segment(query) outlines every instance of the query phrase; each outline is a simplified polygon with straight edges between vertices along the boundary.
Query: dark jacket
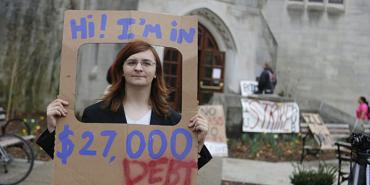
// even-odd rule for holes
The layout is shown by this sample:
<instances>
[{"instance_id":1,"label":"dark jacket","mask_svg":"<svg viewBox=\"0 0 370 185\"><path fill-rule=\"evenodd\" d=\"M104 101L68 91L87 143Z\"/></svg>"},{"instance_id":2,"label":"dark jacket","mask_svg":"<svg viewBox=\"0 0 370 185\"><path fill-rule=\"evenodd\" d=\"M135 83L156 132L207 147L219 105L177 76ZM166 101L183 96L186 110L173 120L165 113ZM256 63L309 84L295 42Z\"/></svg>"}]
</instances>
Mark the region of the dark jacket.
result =
<instances>
[{"instance_id":1,"label":"dark jacket","mask_svg":"<svg viewBox=\"0 0 370 185\"><path fill-rule=\"evenodd\" d=\"M115 123L122 124L127 122L126 119L123 107L118 110L120 111L115 112L102 108L102 102L98 102L86 108L83 113L82 122L93 123ZM38 145L40 145L47 154L52 158L54 157L55 131L51 133L47 130L45 130L36 141ZM153 111L151 115L150 125L169 125L167 126L176 125L181 119L181 115L174 111L170 109L170 116L167 118L163 118L158 115ZM207 148L204 145L199 154L200 156L198 159L198 169L205 165L209 161L213 158Z\"/></svg>"},{"instance_id":2,"label":"dark jacket","mask_svg":"<svg viewBox=\"0 0 370 185\"><path fill-rule=\"evenodd\" d=\"M264 68L264 70L262 71L258 81L258 89L257 94L265 93L268 94L272 94L273 92L273 84L271 80L271 77L272 73L268 68Z\"/></svg>"}]
</instances>

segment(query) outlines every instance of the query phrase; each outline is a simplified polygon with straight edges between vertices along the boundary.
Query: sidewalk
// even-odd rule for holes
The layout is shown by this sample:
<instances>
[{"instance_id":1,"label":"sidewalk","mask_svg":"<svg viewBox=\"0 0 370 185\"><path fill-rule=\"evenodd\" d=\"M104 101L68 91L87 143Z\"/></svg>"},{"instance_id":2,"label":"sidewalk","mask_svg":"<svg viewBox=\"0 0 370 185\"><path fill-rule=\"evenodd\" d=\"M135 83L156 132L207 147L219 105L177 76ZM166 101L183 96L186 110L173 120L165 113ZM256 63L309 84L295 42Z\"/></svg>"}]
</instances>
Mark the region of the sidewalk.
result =
<instances>
[{"instance_id":1,"label":"sidewalk","mask_svg":"<svg viewBox=\"0 0 370 185\"><path fill-rule=\"evenodd\" d=\"M51 179L53 168L53 162L51 161L47 162L39 161L35 161L33 169L30 175L21 183L18 185L51 185L52 179Z\"/></svg>"},{"instance_id":2,"label":"sidewalk","mask_svg":"<svg viewBox=\"0 0 370 185\"><path fill-rule=\"evenodd\" d=\"M265 185L291 185L289 177L294 170L292 164L297 162L270 162L250 160L246 160L229 158L225 158L223 161L222 179L228 181L239 182L243 182L252 184ZM312 161L308 162L302 162L307 167L317 168L319 164L319 161ZM336 166L338 164L337 160L329 160L324 162L329 165ZM343 185L348 183L346 180ZM348 166L344 167L342 168L350 168Z\"/></svg>"},{"instance_id":3,"label":"sidewalk","mask_svg":"<svg viewBox=\"0 0 370 185\"><path fill-rule=\"evenodd\" d=\"M227 158L223 159L223 172L222 176L223 180L237 182L247 182L253 184L279 185L290 185L289 175L293 172L293 165L289 162L283 162L275 163L260 161L246 160Z\"/></svg>"},{"instance_id":4,"label":"sidewalk","mask_svg":"<svg viewBox=\"0 0 370 185\"><path fill-rule=\"evenodd\" d=\"M292 162L271 162L248 160L228 158L221 158L215 157L213 160L198 172L198 185L216 185L223 180L228 181L239 182L262 185L289 185L290 181L289 176L292 174L293 170ZM32 172L28 178L19 185L50 185L52 181L53 161L45 162L36 161ZM313 161L311 162L304 162L304 165L311 167L318 167L318 161ZM328 164L337 165L337 160L331 160L329 161L324 161ZM347 182L342 183L346 184Z\"/></svg>"}]
</instances>

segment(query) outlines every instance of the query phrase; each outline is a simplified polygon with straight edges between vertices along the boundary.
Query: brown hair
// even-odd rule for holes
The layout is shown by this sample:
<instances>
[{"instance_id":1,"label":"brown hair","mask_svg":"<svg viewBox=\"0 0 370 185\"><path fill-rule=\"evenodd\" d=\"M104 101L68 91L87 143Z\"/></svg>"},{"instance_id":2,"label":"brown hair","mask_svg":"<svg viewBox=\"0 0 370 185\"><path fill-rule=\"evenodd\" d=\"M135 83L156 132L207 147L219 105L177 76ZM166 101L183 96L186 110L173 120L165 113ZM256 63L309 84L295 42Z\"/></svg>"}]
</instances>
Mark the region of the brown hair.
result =
<instances>
[{"instance_id":1,"label":"brown hair","mask_svg":"<svg viewBox=\"0 0 370 185\"><path fill-rule=\"evenodd\" d=\"M109 92L102 98L105 108L108 108L114 112L117 112L122 105L125 94L125 81L123 77L123 65L127 58L131 57L130 56L140 52L144 52L148 50L152 51L155 58L156 66L156 78L153 79L151 87L150 97L150 101L149 103L152 107L153 111L157 114L162 117L167 117L169 113L169 105L167 101L168 95L168 90L165 83L162 70L160 59L155 49L148 43L140 40L129 42L126 46L121 49L117 55L115 60L111 67L110 71L109 71L112 82Z\"/></svg>"}]
</instances>

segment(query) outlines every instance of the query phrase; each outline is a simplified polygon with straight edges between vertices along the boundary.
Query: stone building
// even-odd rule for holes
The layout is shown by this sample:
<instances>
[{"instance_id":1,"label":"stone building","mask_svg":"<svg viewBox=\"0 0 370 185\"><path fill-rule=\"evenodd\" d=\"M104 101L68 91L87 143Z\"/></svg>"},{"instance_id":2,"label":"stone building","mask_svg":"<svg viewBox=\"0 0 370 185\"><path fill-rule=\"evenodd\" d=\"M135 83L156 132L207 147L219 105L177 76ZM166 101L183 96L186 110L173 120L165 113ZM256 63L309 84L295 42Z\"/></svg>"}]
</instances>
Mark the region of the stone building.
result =
<instances>
[{"instance_id":1,"label":"stone building","mask_svg":"<svg viewBox=\"0 0 370 185\"><path fill-rule=\"evenodd\" d=\"M222 71L223 77L220 83L223 83L222 90L215 90L211 87L202 88L202 68L209 69L202 65L208 61L202 54L203 49L200 45L199 69L199 97L201 103L222 103L227 111L227 124L235 124L236 130L241 123L240 102L240 89L239 84L241 80L254 80L259 74L264 62L271 62L278 75L278 84L276 92L282 95L291 97L297 101L302 109L318 109L320 105L327 105L337 108L345 114L353 116L358 96L370 96L370 89L367 85L366 81L370 67L369 43L370 39L369 24L366 23L370 20L370 2L362 0L357 1L335 0L288 0L232 1L228 0L210 1L175 1L167 2L159 0L152 1L146 0L141 0L138 5L138 10L145 11L167 13L177 15L196 15L199 19L200 41L202 37L202 30L206 30L218 47L217 51L223 54L224 64ZM217 53L212 53L214 60L218 60ZM208 101L209 94L214 97ZM204 91L205 96L201 96Z\"/></svg>"},{"instance_id":2,"label":"stone building","mask_svg":"<svg viewBox=\"0 0 370 185\"><path fill-rule=\"evenodd\" d=\"M197 16L199 21L198 37L199 41L199 57L198 96L201 104L222 103L225 108L228 124L233 124L237 128L241 124L240 80L255 80L260 73L264 62L271 62L277 72L278 82L276 93L294 98L304 108L309 108L311 100L325 103L352 115L357 105L356 101L359 95L370 96L370 89L366 82L368 77L370 53L370 23L370 3L366 0L221 0L138 0L113 1L83 0L60 1L54 0L52 4L43 5L41 1L35 1L31 4L20 1L2 1L1 3L11 8L3 9L1 21L7 26L0 29L0 40L5 44L0 49L0 65L10 65L12 59L18 60L16 56L20 53L21 41L29 48L37 47L38 51L49 51L36 56L31 51L21 54L23 58L30 58L34 61L44 61L46 74L38 75L46 82L37 89L17 89L26 97L28 92L43 94L43 103L38 107L45 107L46 103L55 97L57 88L44 88L55 84L58 72L57 67L59 62L58 53L60 53L62 14L65 9L106 10L135 10L176 15L190 15ZM120 46L87 46L84 53L79 56L86 59L91 63L80 64L82 70L80 79L81 89L77 94L81 101L80 108L96 100L107 85L105 78L111 59ZM175 52L165 47L161 51L165 66L172 66L172 70L167 71L167 80L172 84L179 81L174 73L182 69L175 62L181 60ZM49 32L45 32L46 39L35 31L28 32L20 38L12 34L11 29L21 31L23 27L31 30L39 27L42 32L48 27ZM0 85L5 88L9 87L12 68L8 67L0 73L2 77ZM171 98L175 105L181 105L178 99L179 94L174 92ZM2 91L0 100L4 103L9 96L8 91ZM44 16L48 11L53 21ZM26 16L30 16L39 21L28 20ZM181 89L175 88L178 93ZM50 42L52 47L48 47Z\"/></svg>"}]
</instances>

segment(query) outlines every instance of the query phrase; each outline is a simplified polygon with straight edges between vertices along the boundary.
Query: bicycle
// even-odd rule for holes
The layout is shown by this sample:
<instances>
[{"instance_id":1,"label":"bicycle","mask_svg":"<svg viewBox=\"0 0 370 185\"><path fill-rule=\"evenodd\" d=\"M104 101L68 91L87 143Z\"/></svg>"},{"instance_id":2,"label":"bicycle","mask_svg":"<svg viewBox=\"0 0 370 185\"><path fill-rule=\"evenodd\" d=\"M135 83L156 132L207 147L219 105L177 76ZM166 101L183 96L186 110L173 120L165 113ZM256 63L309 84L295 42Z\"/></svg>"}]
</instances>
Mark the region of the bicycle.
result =
<instances>
[{"instance_id":1,"label":"bicycle","mask_svg":"<svg viewBox=\"0 0 370 185\"><path fill-rule=\"evenodd\" d=\"M19 119L14 119L6 121L5 117L5 113L4 109L0 106L0 120L1 124L0 147L0 185L13 185L17 184L21 182L27 178L31 172L33 167L35 158L33 150L31 146L27 140L31 140L35 137L33 135L23 136L24 137L14 134L7 134L7 130L12 127L10 123L18 123L23 121Z\"/></svg>"},{"instance_id":2,"label":"bicycle","mask_svg":"<svg viewBox=\"0 0 370 185\"><path fill-rule=\"evenodd\" d=\"M31 172L34 164L34 154L32 148L26 140L19 136L14 134L6 134L0 136L0 185L13 185L17 184L21 182L27 178Z\"/></svg>"}]
</instances>

